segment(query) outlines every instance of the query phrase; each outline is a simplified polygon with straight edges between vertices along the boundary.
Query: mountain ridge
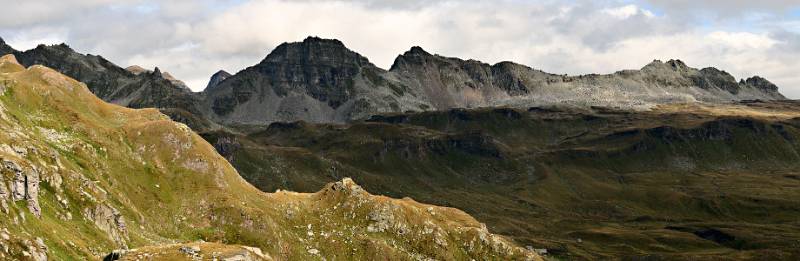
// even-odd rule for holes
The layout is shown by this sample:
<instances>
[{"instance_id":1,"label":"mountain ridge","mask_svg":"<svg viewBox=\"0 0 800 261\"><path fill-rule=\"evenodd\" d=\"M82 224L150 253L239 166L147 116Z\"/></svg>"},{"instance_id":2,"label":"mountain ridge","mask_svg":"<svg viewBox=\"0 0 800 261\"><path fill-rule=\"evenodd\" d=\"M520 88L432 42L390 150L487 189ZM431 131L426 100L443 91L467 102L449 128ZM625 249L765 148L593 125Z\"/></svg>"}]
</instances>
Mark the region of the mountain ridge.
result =
<instances>
[{"instance_id":1,"label":"mountain ridge","mask_svg":"<svg viewBox=\"0 0 800 261\"><path fill-rule=\"evenodd\" d=\"M599 106L646 110L660 104L696 102L723 103L740 100L781 100L785 98L774 84L759 76L738 80L723 70L710 67L699 69L691 68L680 60L654 61L637 70L624 70L608 74L592 74L572 76L552 74L517 63L506 61L493 64L432 54L417 45L397 56L389 71L376 66L367 58L348 48L340 40L309 37L300 42L281 43L257 64L229 76L219 73L212 76L206 89L198 93L191 92L165 76L153 78L131 74L99 56L80 55L66 45L42 46L23 52L15 51L4 43L0 49L17 54L24 65L41 64L48 65L87 83L92 91L105 100L125 106L141 108L154 106L182 119L197 118L199 128L216 128L220 125L263 125L278 121L343 122L366 118L381 113L503 106L520 107L559 105L586 107Z\"/></svg>"},{"instance_id":2,"label":"mountain ridge","mask_svg":"<svg viewBox=\"0 0 800 261\"><path fill-rule=\"evenodd\" d=\"M465 60L432 54L417 46L398 56L388 71L381 69L359 54L348 49L341 41L310 37L300 42L281 44L260 63L230 77L227 85L217 85L215 89L204 92L206 101L213 103L214 110L209 112L212 118L246 124L267 124L274 121L344 122L367 117L371 114L389 112L443 110L462 107L525 106L564 104L583 106L601 106L646 109L658 104L702 101L715 103L749 99L785 99L773 83L756 81L763 78L757 76L739 81L726 72L712 67L697 69L689 67L679 60L655 61L637 70L625 70L603 75L594 74L570 76L552 74L511 62L489 64L474 60ZM317 75L302 71L281 70L277 65L310 68L320 66L339 69L335 75ZM326 56L314 55L321 52L338 54ZM293 106L277 105L288 100ZM306 82L293 82L293 79L306 79ZM250 100L253 96L258 97L257 101Z\"/></svg>"}]
</instances>

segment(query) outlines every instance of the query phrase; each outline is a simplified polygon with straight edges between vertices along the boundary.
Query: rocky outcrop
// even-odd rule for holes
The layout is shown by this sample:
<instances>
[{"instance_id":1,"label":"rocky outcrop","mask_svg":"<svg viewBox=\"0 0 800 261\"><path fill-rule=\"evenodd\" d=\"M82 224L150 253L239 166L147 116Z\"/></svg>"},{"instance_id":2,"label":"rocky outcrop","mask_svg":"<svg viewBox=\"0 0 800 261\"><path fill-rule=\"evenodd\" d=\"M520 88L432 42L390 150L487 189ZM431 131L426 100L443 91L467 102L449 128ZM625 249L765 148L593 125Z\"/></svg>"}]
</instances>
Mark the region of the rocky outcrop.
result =
<instances>
[{"instance_id":1,"label":"rocky outcrop","mask_svg":"<svg viewBox=\"0 0 800 261\"><path fill-rule=\"evenodd\" d=\"M14 201L26 200L27 204L28 210L37 217L41 217L41 210L38 197L39 191L39 171L34 168L25 168L25 169L15 162L10 160L3 160L4 172L10 172L14 177L11 183L10 189L11 193L11 199Z\"/></svg>"},{"instance_id":2,"label":"rocky outcrop","mask_svg":"<svg viewBox=\"0 0 800 261\"><path fill-rule=\"evenodd\" d=\"M179 80L167 72L161 72L159 68L156 67L154 71L149 70L137 65L126 67L125 70L134 74L135 75L150 74L155 73L156 70L159 76L169 81L174 85L185 89L190 90L189 88L183 81Z\"/></svg>"},{"instance_id":3,"label":"rocky outcrop","mask_svg":"<svg viewBox=\"0 0 800 261\"><path fill-rule=\"evenodd\" d=\"M49 250L47 246L44 242L42 238L37 238L32 242L26 242L29 255L30 258L36 261L48 261L48 250Z\"/></svg>"},{"instance_id":4,"label":"rocky outcrop","mask_svg":"<svg viewBox=\"0 0 800 261\"><path fill-rule=\"evenodd\" d=\"M146 72L152 72L140 66L136 65L133 65L126 68L124 69L134 74L135 75L139 75Z\"/></svg>"},{"instance_id":5,"label":"rocky outcrop","mask_svg":"<svg viewBox=\"0 0 800 261\"><path fill-rule=\"evenodd\" d=\"M103 204L98 204L93 207L88 207L82 211L83 216L88 220L94 223L97 227L108 235L108 237L121 246L125 246L127 241L128 235L127 229L124 218L118 210L110 206Z\"/></svg>"},{"instance_id":6,"label":"rocky outcrop","mask_svg":"<svg viewBox=\"0 0 800 261\"><path fill-rule=\"evenodd\" d=\"M11 185L12 200L16 201L25 199L26 180L25 175L22 170L20 166L16 163L12 161L4 161L5 169L13 174L13 179Z\"/></svg>"},{"instance_id":7,"label":"rocky outcrop","mask_svg":"<svg viewBox=\"0 0 800 261\"><path fill-rule=\"evenodd\" d=\"M9 206L7 200L10 196L11 195L8 190L3 175L0 175L0 207L2 211L5 215L9 213Z\"/></svg>"},{"instance_id":8,"label":"rocky outcrop","mask_svg":"<svg viewBox=\"0 0 800 261\"><path fill-rule=\"evenodd\" d=\"M232 161L234 153L240 149L241 145L235 137L229 136L224 136L216 139L213 145L217 152L224 157L229 161Z\"/></svg>"}]
</instances>

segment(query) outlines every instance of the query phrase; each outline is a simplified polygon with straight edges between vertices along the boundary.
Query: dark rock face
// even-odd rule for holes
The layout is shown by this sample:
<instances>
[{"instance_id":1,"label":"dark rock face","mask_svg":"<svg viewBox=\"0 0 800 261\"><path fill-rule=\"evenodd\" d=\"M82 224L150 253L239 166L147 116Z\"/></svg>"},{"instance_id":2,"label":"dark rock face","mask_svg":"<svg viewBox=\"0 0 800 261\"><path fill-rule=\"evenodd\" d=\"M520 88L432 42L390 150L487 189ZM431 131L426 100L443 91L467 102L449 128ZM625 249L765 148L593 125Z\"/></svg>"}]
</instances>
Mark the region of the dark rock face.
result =
<instances>
[{"instance_id":1,"label":"dark rock face","mask_svg":"<svg viewBox=\"0 0 800 261\"><path fill-rule=\"evenodd\" d=\"M278 95L285 96L291 91L305 92L313 98L328 103L331 107L336 108L350 98L353 90L353 78L359 74L362 66L372 66L366 58L348 49L339 40L326 40L318 38L309 38L299 44L281 44L255 68L267 77L271 85Z\"/></svg>"},{"instance_id":2,"label":"dark rock face","mask_svg":"<svg viewBox=\"0 0 800 261\"><path fill-rule=\"evenodd\" d=\"M211 76L209 83L207 85L206 90L214 87L218 85L223 81L233 75L223 70L220 70Z\"/></svg>"},{"instance_id":3,"label":"dark rock face","mask_svg":"<svg viewBox=\"0 0 800 261\"><path fill-rule=\"evenodd\" d=\"M531 68L510 62L502 62L492 66L492 74L495 85L509 93L509 95L516 96L528 94L533 87L526 84L520 76L520 71L531 70Z\"/></svg>"},{"instance_id":4,"label":"dark rock face","mask_svg":"<svg viewBox=\"0 0 800 261\"><path fill-rule=\"evenodd\" d=\"M740 83L740 85L748 85L756 88L765 92L774 93L778 93L778 87L774 84L767 80L763 78L758 76L754 76L754 77L749 78L743 82L744 84Z\"/></svg>"},{"instance_id":5,"label":"dark rock face","mask_svg":"<svg viewBox=\"0 0 800 261\"><path fill-rule=\"evenodd\" d=\"M379 111L387 111L416 108L402 107L397 99L403 95L401 89L385 77L386 71L374 66L364 57L346 48L340 41L310 37L299 43L284 43L279 46L257 65L246 69L205 91L208 112L215 120L225 123L253 123L264 124L277 121L305 120L311 122L336 122L370 115L359 115L362 111L369 114Z\"/></svg>"},{"instance_id":6,"label":"dark rock face","mask_svg":"<svg viewBox=\"0 0 800 261\"><path fill-rule=\"evenodd\" d=\"M11 54L9 53L14 53L15 51L13 48L6 44L4 40L1 37L0 39L0 55Z\"/></svg>"},{"instance_id":7,"label":"dark rock face","mask_svg":"<svg viewBox=\"0 0 800 261\"><path fill-rule=\"evenodd\" d=\"M213 145L217 152L218 152L229 161L233 160L234 153L240 149L241 145L235 137L224 136L217 138Z\"/></svg>"},{"instance_id":8,"label":"dark rock face","mask_svg":"<svg viewBox=\"0 0 800 261\"><path fill-rule=\"evenodd\" d=\"M348 49L339 41L311 37L300 43L284 43L279 46L260 63L241 72L217 88L209 89L213 102L213 111L221 116L232 112L231 108L249 101L255 94L263 98L266 86L278 97L286 97L292 93L304 94L335 109L353 97L354 83L354 77L361 72L361 68L366 66L374 67L366 58ZM220 96L214 95L216 90L224 91L227 87L228 94Z\"/></svg>"},{"instance_id":9,"label":"dark rock face","mask_svg":"<svg viewBox=\"0 0 800 261\"><path fill-rule=\"evenodd\" d=\"M693 76L692 78L697 86L704 89L709 89L716 88L724 90L733 94L738 94L740 87L735 78L731 75L724 71L721 71L715 68L710 67L700 70L699 76Z\"/></svg>"}]
</instances>

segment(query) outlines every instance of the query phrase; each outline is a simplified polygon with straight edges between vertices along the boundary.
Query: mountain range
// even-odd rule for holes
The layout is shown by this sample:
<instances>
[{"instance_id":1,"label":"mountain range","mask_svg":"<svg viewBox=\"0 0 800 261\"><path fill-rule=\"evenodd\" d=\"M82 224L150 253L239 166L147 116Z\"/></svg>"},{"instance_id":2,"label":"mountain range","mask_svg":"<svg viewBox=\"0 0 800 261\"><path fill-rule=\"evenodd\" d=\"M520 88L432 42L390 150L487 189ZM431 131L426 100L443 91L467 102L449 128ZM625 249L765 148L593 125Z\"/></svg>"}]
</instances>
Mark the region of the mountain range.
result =
<instances>
[{"instance_id":1,"label":"mountain range","mask_svg":"<svg viewBox=\"0 0 800 261\"><path fill-rule=\"evenodd\" d=\"M660 104L695 102L721 103L742 100L785 100L774 84L763 78L756 76L738 81L729 73L714 68L694 69L679 60L655 61L638 70L628 70L606 75L571 76L551 74L509 61L491 65L477 61L432 55L418 46L397 57L389 70L381 69L337 40L310 37L301 42L281 44L259 63L232 75L222 71L214 75L204 91L194 94L181 82L159 71L125 70L99 56L79 54L64 44L49 46L41 45L25 52L16 51L0 40L0 54L14 53L22 65L41 64L58 70L87 84L98 97L113 103L134 108L158 107L167 114L198 128L213 128L221 125L263 125L275 122L299 120L318 123L339 123L366 118L378 113L426 111L499 106L522 107L556 105L587 107L596 106L636 109L648 109Z\"/></svg>"}]
</instances>

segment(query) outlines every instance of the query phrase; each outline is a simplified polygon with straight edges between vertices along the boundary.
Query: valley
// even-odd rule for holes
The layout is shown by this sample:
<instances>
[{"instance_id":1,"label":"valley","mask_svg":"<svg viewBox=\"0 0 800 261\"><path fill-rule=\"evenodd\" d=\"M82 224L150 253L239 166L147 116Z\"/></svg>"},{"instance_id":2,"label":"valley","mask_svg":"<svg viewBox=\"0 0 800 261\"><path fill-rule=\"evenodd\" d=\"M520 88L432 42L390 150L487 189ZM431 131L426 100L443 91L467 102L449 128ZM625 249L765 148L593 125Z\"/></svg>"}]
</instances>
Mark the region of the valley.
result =
<instances>
[{"instance_id":1,"label":"valley","mask_svg":"<svg viewBox=\"0 0 800 261\"><path fill-rule=\"evenodd\" d=\"M626 111L602 108L580 109L533 107L526 110L503 108L379 115L367 120L346 124L275 123L263 128L250 127L251 133L244 135L217 131L202 133L240 172L245 179L264 191L289 188L301 191L314 191L324 184L342 177L351 177L362 182L367 190L395 197L408 196L424 202L462 209L488 224L490 228L523 244L569 259L592 259L616 257L644 257L674 259L762 258L789 259L798 255L800 188L797 172L800 167L800 103L792 101L752 101L725 105L666 105L648 112Z\"/></svg>"}]
</instances>

